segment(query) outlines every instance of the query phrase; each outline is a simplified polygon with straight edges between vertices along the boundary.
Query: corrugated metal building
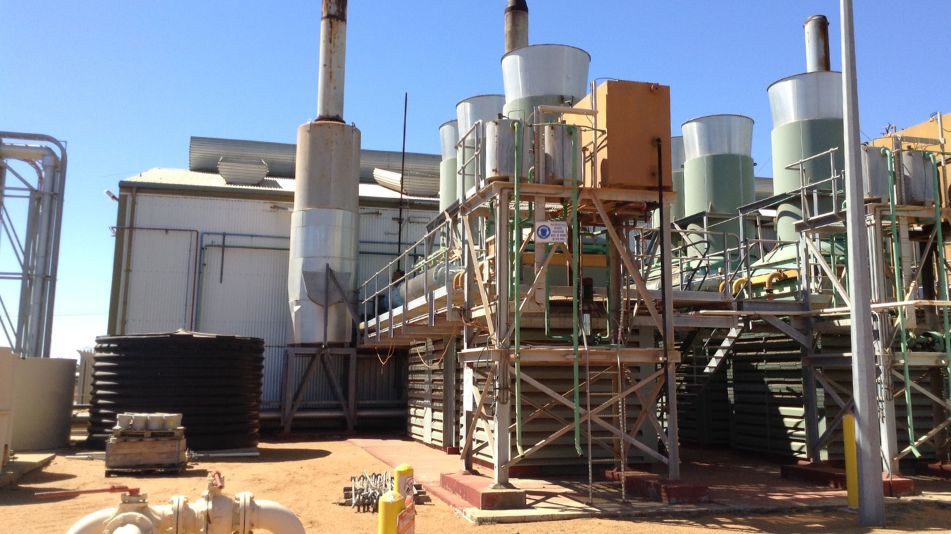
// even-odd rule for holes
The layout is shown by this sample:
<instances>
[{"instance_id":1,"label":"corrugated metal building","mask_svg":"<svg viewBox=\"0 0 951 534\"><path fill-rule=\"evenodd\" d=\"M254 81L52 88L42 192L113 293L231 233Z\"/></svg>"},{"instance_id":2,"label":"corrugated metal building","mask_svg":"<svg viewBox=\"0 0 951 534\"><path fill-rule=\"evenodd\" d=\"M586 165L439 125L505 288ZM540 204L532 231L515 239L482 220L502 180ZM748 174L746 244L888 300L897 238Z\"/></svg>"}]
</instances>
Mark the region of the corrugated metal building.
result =
<instances>
[{"instance_id":1,"label":"corrugated metal building","mask_svg":"<svg viewBox=\"0 0 951 534\"><path fill-rule=\"evenodd\" d=\"M113 277L108 334L115 335L168 331L179 329L260 337L267 342L262 410L278 411L283 389L284 352L289 336L287 281L288 246L294 185L293 177L272 176L276 170L286 174L293 169L294 145L192 138L189 169L155 168L120 182ZM365 151L361 162L360 207L360 256L358 280L363 281L398 256L398 240L404 246L420 239L437 209L437 198L403 196L403 239L398 236L400 194L372 182L375 167L398 172L401 162L400 153ZM393 369L381 373L379 365L360 370L359 387L364 398L385 398L392 385L385 375L406 372ZM406 177L438 175L439 156L407 154ZM313 380L306 391L302 410L315 410L327 405L333 397L326 380ZM247 185L247 174L265 172L254 185ZM300 360L295 376L302 375L306 362ZM236 167L243 176L240 183L232 178ZM215 160L227 179L209 165Z\"/></svg>"}]
</instances>

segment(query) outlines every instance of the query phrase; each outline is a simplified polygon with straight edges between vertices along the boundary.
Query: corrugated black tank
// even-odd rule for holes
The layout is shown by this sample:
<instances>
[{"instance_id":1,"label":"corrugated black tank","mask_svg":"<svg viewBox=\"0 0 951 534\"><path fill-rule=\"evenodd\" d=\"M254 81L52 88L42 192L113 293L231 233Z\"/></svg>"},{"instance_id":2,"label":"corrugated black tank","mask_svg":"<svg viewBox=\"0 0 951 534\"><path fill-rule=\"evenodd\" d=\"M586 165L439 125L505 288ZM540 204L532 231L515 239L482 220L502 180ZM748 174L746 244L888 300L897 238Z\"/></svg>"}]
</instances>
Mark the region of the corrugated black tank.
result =
<instances>
[{"instance_id":1,"label":"corrugated black tank","mask_svg":"<svg viewBox=\"0 0 951 534\"><path fill-rule=\"evenodd\" d=\"M102 449L116 421L116 414L127 412L159 412L182 413L188 448L195 450L217 450L255 447L258 443L260 426L259 417L262 382L264 341L258 338L227 336L179 331L174 333L98 337L95 354L88 445Z\"/></svg>"}]
</instances>

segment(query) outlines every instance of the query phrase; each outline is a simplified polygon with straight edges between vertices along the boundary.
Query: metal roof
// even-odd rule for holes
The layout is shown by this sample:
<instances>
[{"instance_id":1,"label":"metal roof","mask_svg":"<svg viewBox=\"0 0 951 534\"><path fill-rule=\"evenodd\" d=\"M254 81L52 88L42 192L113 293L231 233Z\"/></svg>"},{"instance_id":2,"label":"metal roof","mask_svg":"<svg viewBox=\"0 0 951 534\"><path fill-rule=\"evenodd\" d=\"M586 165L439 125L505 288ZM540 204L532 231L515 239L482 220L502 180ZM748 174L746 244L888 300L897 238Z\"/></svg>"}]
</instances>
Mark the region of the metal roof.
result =
<instances>
[{"instance_id":1,"label":"metal roof","mask_svg":"<svg viewBox=\"0 0 951 534\"><path fill-rule=\"evenodd\" d=\"M229 183L218 173L192 171L187 169L165 168L154 168L121 181L119 187L132 187L150 189L161 189L215 192L245 192L272 195L276 197L286 197L289 202L293 197L295 180L290 178L268 177L256 185ZM400 194L375 183L359 183L359 195L361 199L374 199L395 200L400 198ZM404 200L416 202L436 202L436 198L404 195Z\"/></svg>"},{"instance_id":2,"label":"metal roof","mask_svg":"<svg viewBox=\"0 0 951 534\"><path fill-rule=\"evenodd\" d=\"M219 162L222 158L258 158L267 164L269 177L282 177L293 178L295 174L296 158L296 145L292 144L192 136L190 140L189 151L189 170L202 172L217 173ZM378 168L399 173L404 164L401 152L362 149L360 157L360 182L373 183L373 169ZM415 176L439 177L440 155L407 152L405 159L405 172L408 180Z\"/></svg>"}]
</instances>

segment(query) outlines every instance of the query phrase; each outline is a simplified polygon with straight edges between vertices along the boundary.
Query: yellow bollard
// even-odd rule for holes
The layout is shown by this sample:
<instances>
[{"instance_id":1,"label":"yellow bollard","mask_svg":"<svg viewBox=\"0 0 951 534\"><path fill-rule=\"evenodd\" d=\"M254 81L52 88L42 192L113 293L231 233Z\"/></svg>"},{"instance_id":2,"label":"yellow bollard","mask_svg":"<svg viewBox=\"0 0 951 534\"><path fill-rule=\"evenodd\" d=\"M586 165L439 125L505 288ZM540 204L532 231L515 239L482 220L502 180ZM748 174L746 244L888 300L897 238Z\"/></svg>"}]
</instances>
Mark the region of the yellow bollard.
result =
<instances>
[{"instance_id":1,"label":"yellow bollard","mask_svg":"<svg viewBox=\"0 0 951 534\"><path fill-rule=\"evenodd\" d=\"M842 423L844 439L846 480L848 506L853 509L857 509L859 505L857 462L857 454L855 424L854 416L850 414L844 416Z\"/></svg>"},{"instance_id":2,"label":"yellow bollard","mask_svg":"<svg viewBox=\"0 0 951 534\"><path fill-rule=\"evenodd\" d=\"M399 495L397 491L390 491L380 497L378 503L378 534L397 534L399 517L404 508L404 498Z\"/></svg>"},{"instance_id":3,"label":"yellow bollard","mask_svg":"<svg viewBox=\"0 0 951 534\"><path fill-rule=\"evenodd\" d=\"M414 469L408 464L401 464L394 468L394 490L402 497L413 496L415 492L414 487Z\"/></svg>"},{"instance_id":4,"label":"yellow bollard","mask_svg":"<svg viewBox=\"0 0 951 534\"><path fill-rule=\"evenodd\" d=\"M414 529L415 510L413 504L413 497L415 493L414 483L414 471L411 465L401 464L395 468L393 473L394 489L381 496L378 502L378 534L397 534L412 533Z\"/></svg>"}]
</instances>

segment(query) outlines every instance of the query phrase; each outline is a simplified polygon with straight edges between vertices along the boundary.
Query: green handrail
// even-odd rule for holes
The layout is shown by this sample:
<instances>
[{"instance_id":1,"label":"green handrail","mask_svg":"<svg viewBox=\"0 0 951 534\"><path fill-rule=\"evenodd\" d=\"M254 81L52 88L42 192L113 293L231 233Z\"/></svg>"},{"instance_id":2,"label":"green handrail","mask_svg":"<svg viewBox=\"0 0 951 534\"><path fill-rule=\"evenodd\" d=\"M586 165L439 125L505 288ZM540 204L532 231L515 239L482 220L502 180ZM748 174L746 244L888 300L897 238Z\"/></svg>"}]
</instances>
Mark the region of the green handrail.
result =
<instances>
[{"instance_id":1,"label":"green handrail","mask_svg":"<svg viewBox=\"0 0 951 534\"><path fill-rule=\"evenodd\" d=\"M937 273L940 280L940 298L947 302L949 293L948 288L947 273L945 269L946 264L945 245L943 237L943 218L939 192L941 188L939 178L937 156L933 153L927 153L932 164L934 191L934 207L936 230L936 246L939 259ZM951 319L949 319L949 309L946 304L943 308L943 338L947 364L948 378L948 391L951 396L951 339Z\"/></svg>"},{"instance_id":2,"label":"green handrail","mask_svg":"<svg viewBox=\"0 0 951 534\"><path fill-rule=\"evenodd\" d=\"M577 153L578 149L577 132L575 126L566 126L571 141L572 159L571 175L572 179L572 201L571 214L572 236L571 259L572 281L572 306L573 322L572 327L573 363L573 383L574 389L573 396L574 438L576 451L579 455L583 454L581 443L579 368L579 337L578 333L579 325L579 297L578 290L580 277L579 268L580 231L578 224L579 182L577 174ZM586 386L590 388L590 383Z\"/></svg>"},{"instance_id":3,"label":"green handrail","mask_svg":"<svg viewBox=\"0 0 951 534\"><path fill-rule=\"evenodd\" d=\"M521 367L520 354L521 332L521 308L520 304L521 296L521 260L520 255L522 235L520 209L520 182L521 160L523 156L522 135L522 122L514 121L513 126L515 134L515 153L514 190L515 218L514 227L515 232L514 245L515 255L514 274L514 303L515 307L514 318L514 345L515 367L515 403L516 447L519 454L523 454L522 439L522 413L521 390Z\"/></svg>"},{"instance_id":4,"label":"green handrail","mask_svg":"<svg viewBox=\"0 0 951 534\"><path fill-rule=\"evenodd\" d=\"M893 152L883 147L881 153L886 156L889 181L889 196L890 218L893 264L896 302L903 300L904 294L902 279L899 234L897 219L897 200L896 179ZM916 439L913 411L909 357L908 336L906 328L904 307L900 306L897 309L901 339L901 349L903 357L903 377L905 382L904 393L906 408L906 420L909 443L913 454L917 457L922 456L915 445ZM862 357L865 355L854 355L854 357ZM886 387L890 380L886 380Z\"/></svg>"}]
</instances>

